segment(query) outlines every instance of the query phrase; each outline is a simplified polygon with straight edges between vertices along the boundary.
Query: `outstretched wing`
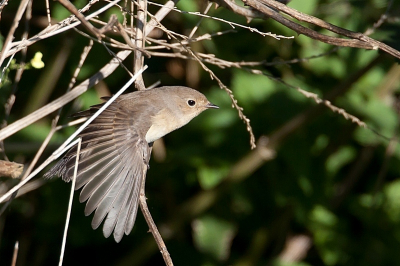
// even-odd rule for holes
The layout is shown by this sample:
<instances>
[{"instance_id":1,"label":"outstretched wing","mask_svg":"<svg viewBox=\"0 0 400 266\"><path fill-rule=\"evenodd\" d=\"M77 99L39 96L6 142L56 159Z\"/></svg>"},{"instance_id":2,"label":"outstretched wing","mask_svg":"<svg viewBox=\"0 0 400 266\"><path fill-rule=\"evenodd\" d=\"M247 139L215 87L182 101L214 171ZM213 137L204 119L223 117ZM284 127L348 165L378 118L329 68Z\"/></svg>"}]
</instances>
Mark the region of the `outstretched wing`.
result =
<instances>
[{"instance_id":1,"label":"outstretched wing","mask_svg":"<svg viewBox=\"0 0 400 266\"><path fill-rule=\"evenodd\" d=\"M95 212L92 222L92 229L97 229L104 219L103 233L105 237L109 237L113 231L115 241L119 242L122 238L124 233L129 234L133 227L136 218L141 178L147 171L151 148L142 135L135 127L135 114L126 109L118 103L113 103L96 118L80 135L82 141L75 189L83 188L80 194L80 202L87 201L85 209L85 216ZM69 182L73 176L77 147L73 147L44 177L61 176L64 181ZM102 106L97 104L86 111L79 113L74 116L90 116Z\"/></svg>"}]
</instances>

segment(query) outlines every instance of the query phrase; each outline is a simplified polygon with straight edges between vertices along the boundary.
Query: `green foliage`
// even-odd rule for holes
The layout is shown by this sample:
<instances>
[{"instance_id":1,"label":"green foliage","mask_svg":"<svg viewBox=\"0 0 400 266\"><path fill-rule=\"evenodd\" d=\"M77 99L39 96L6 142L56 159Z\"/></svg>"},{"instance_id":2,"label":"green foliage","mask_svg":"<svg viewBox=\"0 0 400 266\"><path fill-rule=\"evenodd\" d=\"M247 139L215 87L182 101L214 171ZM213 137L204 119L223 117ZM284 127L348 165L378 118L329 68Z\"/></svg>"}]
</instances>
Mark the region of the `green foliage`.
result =
<instances>
[{"instance_id":1,"label":"green foliage","mask_svg":"<svg viewBox=\"0 0 400 266\"><path fill-rule=\"evenodd\" d=\"M242 105L248 108L252 108L255 104L263 102L275 92L273 81L264 76L254 76L254 74L247 73L240 70L235 70L233 73L232 86L232 90L237 99L241 102Z\"/></svg>"},{"instance_id":2,"label":"green foliage","mask_svg":"<svg viewBox=\"0 0 400 266\"><path fill-rule=\"evenodd\" d=\"M23 64L25 65L18 64L16 59L12 59L7 68L4 68L3 72L1 76L0 89L10 85L12 84L12 82L9 77L11 72L22 68L25 70L28 70L33 68L36 69L40 69L44 67L45 65L42 60L43 55L41 52L37 52L29 62L30 63Z\"/></svg>"},{"instance_id":3,"label":"green foliage","mask_svg":"<svg viewBox=\"0 0 400 266\"><path fill-rule=\"evenodd\" d=\"M352 147L342 147L339 149L334 153L329 156L326 161L326 169L328 174L333 175L337 174L341 168L347 164L351 162L356 156L356 150Z\"/></svg>"},{"instance_id":4,"label":"green foliage","mask_svg":"<svg viewBox=\"0 0 400 266\"><path fill-rule=\"evenodd\" d=\"M222 261L226 260L229 256L229 252L233 236L236 230L233 224L211 216L204 216L193 221L192 225L193 229L193 233L194 243L198 249L205 253L209 254L216 259Z\"/></svg>"},{"instance_id":5,"label":"green foliage","mask_svg":"<svg viewBox=\"0 0 400 266\"><path fill-rule=\"evenodd\" d=\"M384 209L387 214L392 221L396 223L400 223L400 180L396 180L386 185L384 189L385 200Z\"/></svg>"},{"instance_id":6,"label":"green foliage","mask_svg":"<svg viewBox=\"0 0 400 266\"><path fill-rule=\"evenodd\" d=\"M295 9L303 13L308 14L312 14L314 13L316 8L317 8L318 1L316 0L311 0L306 2L294 1L294 2L290 4L290 7Z\"/></svg>"},{"instance_id":7,"label":"green foliage","mask_svg":"<svg viewBox=\"0 0 400 266\"><path fill-rule=\"evenodd\" d=\"M200 166L198 170L198 177L200 185L204 190L210 189L214 187L222 181L226 176L228 172L229 168L225 167L226 168L220 167L214 167Z\"/></svg>"}]
</instances>

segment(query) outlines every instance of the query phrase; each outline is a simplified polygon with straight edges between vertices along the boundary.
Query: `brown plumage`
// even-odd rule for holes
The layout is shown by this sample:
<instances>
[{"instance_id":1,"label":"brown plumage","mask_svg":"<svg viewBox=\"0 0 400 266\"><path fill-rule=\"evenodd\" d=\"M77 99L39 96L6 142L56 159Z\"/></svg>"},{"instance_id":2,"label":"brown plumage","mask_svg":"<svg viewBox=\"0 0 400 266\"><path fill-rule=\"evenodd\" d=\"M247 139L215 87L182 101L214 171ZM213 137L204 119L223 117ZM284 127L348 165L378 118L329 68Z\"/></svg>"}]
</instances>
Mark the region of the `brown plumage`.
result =
<instances>
[{"instance_id":1,"label":"brown plumage","mask_svg":"<svg viewBox=\"0 0 400 266\"><path fill-rule=\"evenodd\" d=\"M183 126L203 111L209 108L219 108L215 105L210 103L204 95L197 91L186 87L175 86L173 87L161 87L145 91L138 91L120 96L91 123L81 133L82 142L75 189L83 188L79 198L80 202L86 201L85 216L95 212L92 222L92 229L97 229L104 219L103 231L104 237L109 237L113 231L115 241L119 242L124 234L129 234L133 227L137 212L141 177L147 170L150 158L152 143L170 132ZM77 147L73 147L57 164L46 173L45 177L60 176L66 182L72 181ZM103 104L99 104L92 107L73 116L76 117L91 117Z\"/></svg>"}]
</instances>

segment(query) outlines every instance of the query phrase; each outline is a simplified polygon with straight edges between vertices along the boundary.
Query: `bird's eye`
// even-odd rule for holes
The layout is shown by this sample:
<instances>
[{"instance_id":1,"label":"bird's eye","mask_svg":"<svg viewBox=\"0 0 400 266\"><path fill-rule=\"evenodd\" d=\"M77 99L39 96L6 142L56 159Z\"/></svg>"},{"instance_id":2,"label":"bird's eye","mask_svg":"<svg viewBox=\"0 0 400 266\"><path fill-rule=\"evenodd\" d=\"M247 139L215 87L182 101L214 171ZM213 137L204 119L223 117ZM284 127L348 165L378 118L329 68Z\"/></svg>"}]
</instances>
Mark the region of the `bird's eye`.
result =
<instances>
[{"instance_id":1,"label":"bird's eye","mask_svg":"<svg viewBox=\"0 0 400 266\"><path fill-rule=\"evenodd\" d=\"M188 100L188 102L187 102L189 106L193 106L197 103L193 100Z\"/></svg>"}]
</instances>

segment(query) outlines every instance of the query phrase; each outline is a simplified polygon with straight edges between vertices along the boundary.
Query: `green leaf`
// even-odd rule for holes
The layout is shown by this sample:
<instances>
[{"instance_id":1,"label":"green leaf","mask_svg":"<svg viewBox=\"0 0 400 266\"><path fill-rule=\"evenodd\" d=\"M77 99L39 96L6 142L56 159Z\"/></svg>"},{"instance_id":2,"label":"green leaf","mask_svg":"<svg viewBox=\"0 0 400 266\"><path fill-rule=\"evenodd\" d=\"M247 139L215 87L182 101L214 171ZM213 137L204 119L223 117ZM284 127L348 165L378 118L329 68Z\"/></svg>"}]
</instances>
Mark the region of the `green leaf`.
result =
<instances>
[{"instance_id":1,"label":"green leaf","mask_svg":"<svg viewBox=\"0 0 400 266\"><path fill-rule=\"evenodd\" d=\"M299 176L297 180L298 183L304 194L308 196L311 196L313 192L313 188L312 184L308 178L304 176Z\"/></svg>"},{"instance_id":2,"label":"green leaf","mask_svg":"<svg viewBox=\"0 0 400 266\"><path fill-rule=\"evenodd\" d=\"M104 102L104 101L100 99L95 90L91 89L92 90L89 90L84 93L78 98L82 104L82 110L85 110L89 108L94 105ZM105 96L104 94L103 96Z\"/></svg>"},{"instance_id":3,"label":"green leaf","mask_svg":"<svg viewBox=\"0 0 400 266\"><path fill-rule=\"evenodd\" d=\"M338 219L337 216L325 207L321 205L316 205L310 213L310 220L309 227L314 237L314 242L318 250L325 265L335 265L340 260L342 252L340 248L333 246L337 241L338 236L337 234L336 227L338 223Z\"/></svg>"},{"instance_id":4,"label":"green leaf","mask_svg":"<svg viewBox=\"0 0 400 266\"><path fill-rule=\"evenodd\" d=\"M196 246L199 250L212 256L216 259L222 261L226 260L230 253L230 249L232 242L232 240L236 232L236 226L231 223L215 217L211 216L203 216L192 223L193 236L194 242Z\"/></svg>"},{"instance_id":5,"label":"green leaf","mask_svg":"<svg viewBox=\"0 0 400 266\"><path fill-rule=\"evenodd\" d=\"M206 190L214 187L220 183L227 174L229 172L229 168L227 167L211 167L203 166L199 168L198 173L198 179L201 187Z\"/></svg>"},{"instance_id":6,"label":"green leaf","mask_svg":"<svg viewBox=\"0 0 400 266\"><path fill-rule=\"evenodd\" d=\"M274 83L268 78L264 76L260 75L256 75L240 70L235 70L232 82L232 90L235 96L242 105L251 106L255 103L259 103L263 101L268 97L273 94L276 90L274 88Z\"/></svg>"},{"instance_id":7,"label":"green leaf","mask_svg":"<svg viewBox=\"0 0 400 266\"><path fill-rule=\"evenodd\" d=\"M310 217L311 215L310 219L317 224L330 227L336 225L338 221L337 218L334 213L333 213L322 205L316 205L311 212Z\"/></svg>"},{"instance_id":8,"label":"green leaf","mask_svg":"<svg viewBox=\"0 0 400 266\"><path fill-rule=\"evenodd\" d=\"M396 222L400 222L400 180L395 180L387 185L384 189L384 193L386 198L386 201L384 205L384 209L389 217L390 217L392 221Z\"/></svg>"},{"instance_id":9,"label":"green leaf","mask_svg":"<svg viewBox=\"0 0 400 266\"><path fill-rule=\"evenodd\" d=\"M313 14L315 9L316 9L318 1L316 0L308 0L306 1L291 1L288 5L288 6L301 12L309 15Z\"/></svg>"},{"instance_id":10,"label":"green leaf","mask_svg":"<svg viewBox=\"0 0 400 266\"><path fill-rule=\"evenodd\" d=\"M226 92L222 90L215 86L206 97L213 103L218 105L221 108L215 112L212 112L212 115L203 115L196 119L202 120L202 127L211 129L214 131L221 128L226 128L234 124L239 119L237 115L237 111L231 107L232 103Z\"/></svg>"},{"instance_id":11,"label":"green leaf","mask_svg":"<svg viewBox=\"0 0 400 266\"><path fill-rule=\"evenodd\" d=\"M337 173L343 166L347 164L351 161L356 157L356 151L353 147L347 146L348 147L343 147L339 148L336 152L329 156L326 162L326 168L329 173L333 175Z\"/></svg>"}]
</instances>

